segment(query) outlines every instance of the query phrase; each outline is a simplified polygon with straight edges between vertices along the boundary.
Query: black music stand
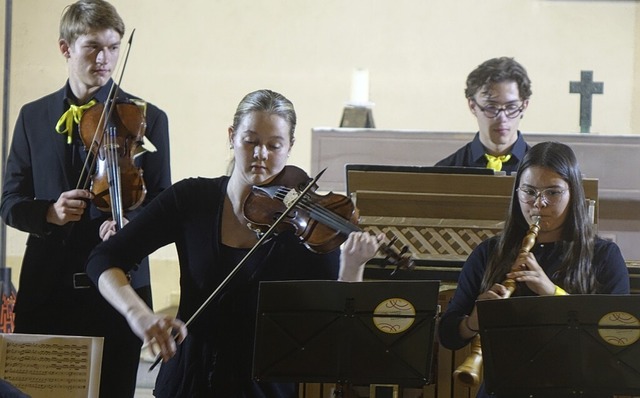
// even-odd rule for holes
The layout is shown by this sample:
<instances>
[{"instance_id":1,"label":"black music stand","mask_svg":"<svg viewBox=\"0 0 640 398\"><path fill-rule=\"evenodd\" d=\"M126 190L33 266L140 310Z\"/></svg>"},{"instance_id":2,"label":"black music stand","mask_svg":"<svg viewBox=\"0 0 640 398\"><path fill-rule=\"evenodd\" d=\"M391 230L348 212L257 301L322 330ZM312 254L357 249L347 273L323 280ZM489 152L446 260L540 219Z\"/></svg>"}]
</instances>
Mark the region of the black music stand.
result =
<instances>
[{"instance_id":1,"label":"black music stand","mask_svg":"<svg viewBox=\"0 0 640 398\"><path fill-rule=\"evenodd\" d=\"M381 383L415 387L428 384L431 380L432 354L439 285L439 281L370 281L353 283L333 281L291 281L287 282L261 282L258 310L253 368L253 375L256 380L280 382L325 382L346 385Z\"/></svg>"},{"instance_id":2,"label":"black music stand","mask_svg":"<svg viewBox=\"0 0 640 398\"><path fill-rule=\"evenodd\" d=\"M520 297L503 300L490 300L477 302L482 344L485 386L488 393L494 393L500 397L583 397L621 395L640 395L640 297L631 295L571 295L569 296Z\"/></svg>"}]
</instances>

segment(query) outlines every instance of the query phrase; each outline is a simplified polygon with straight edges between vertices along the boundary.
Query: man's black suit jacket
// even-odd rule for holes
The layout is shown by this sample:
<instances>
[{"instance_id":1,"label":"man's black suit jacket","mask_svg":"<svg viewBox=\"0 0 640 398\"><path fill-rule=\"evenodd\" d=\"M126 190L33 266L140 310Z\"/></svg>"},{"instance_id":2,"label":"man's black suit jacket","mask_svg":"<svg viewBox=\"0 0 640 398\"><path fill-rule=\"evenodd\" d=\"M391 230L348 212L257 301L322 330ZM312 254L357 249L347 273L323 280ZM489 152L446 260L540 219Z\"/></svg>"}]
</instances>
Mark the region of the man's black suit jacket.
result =
<instances>
[{"instance_id":1,"label":"man's black suit jacket","mask_svg":"<svg viewBox=\"0 0 640 398\"><path fill-rule=\"evenodd\" d=\"M99 243L98 228L110 215L101 212L92 205L81 221L60 227L46 222L46 215L49 205L55 202L62 192L76 188L75 175L71 169L69 159L71 155L66 134L58 134L54 127L66 109L65 96L68 91L68 85L58 91L23 106L17 120L5 169L0 214L5 222L10 226L29 233L20 276L18 299L15 308L16 314L38 306L68 284L73 273L84 272L85 261L92 248ZM152 104L147 104L146 116L147 126L145 136L157 147L157 152L147 152L137 158L135 163L142 168L147 191L145 204L171 184L169 151L168 118L164 112ZM144 300L151 304L148 259L140 259L138 270L132 276L132 286L137 289L144 288L149 294ZM96 100L102 95L106 99L109 83L96 94ZM134 98L121 91L117 98ZM136 210L124 215L130 219L135 216Z\"/></svg>"}]
</instances>

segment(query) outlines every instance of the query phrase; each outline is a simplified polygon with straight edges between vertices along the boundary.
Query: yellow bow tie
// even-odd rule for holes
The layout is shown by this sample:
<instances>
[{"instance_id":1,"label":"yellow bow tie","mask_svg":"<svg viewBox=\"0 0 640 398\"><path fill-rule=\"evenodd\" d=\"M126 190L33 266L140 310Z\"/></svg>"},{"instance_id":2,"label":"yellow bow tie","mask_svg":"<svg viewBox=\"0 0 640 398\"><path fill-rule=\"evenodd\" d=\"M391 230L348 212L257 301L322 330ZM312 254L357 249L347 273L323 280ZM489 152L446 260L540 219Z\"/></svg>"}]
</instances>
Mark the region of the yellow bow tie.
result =
<instances>
[{"instance_id":1,"label":"yellow bow tie","mask_svg":"<svg viewBox=\"0 0 640 398\"><path fill-rule=\"evenodd\" d=\"M503 162L507 162L511 157L511 155L494 156L487 154L484 155L488 162L486 168L489 168L494 170L495 171L501 171Z\"/></svg>"},{"instance_id":2,"label":"yellow bow tie","mask_svg":"<svg viewBox=\"0 0 640 398\"><path fill-rule=\"evenodd\" d=\"M67 134L67 144L72 144L73 126L74 121L77 125L79 123L82 116L83 112L91 107L96 104L96 100L94 99L86 104L78 106L72 104L68 110L61 116L56 125L56 131L60 134Z\"/></svg>"}]
</instances>

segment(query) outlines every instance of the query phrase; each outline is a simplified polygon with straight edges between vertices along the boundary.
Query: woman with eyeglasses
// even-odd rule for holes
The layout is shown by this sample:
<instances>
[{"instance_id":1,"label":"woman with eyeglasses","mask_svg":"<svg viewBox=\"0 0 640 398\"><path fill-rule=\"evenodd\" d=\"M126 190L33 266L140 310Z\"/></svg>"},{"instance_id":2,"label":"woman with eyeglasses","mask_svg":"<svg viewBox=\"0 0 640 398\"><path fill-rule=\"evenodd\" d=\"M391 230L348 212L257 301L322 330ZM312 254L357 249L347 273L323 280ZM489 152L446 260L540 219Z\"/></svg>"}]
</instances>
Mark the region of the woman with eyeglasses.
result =
<instances>
[{"instance_id":1,"label":"woman with eyeglasses","mask_svg":"<svg viewBox=\"0 0 640 398\"><path fill-rule=\"evenodd\" d=\"M454 350L464 347L478 334L479 328L475 302L479 300L501 299L508 297L508 291L501 283L508 278L518 282L512 296L521 296L579 294L626 294L630 292L629 276L623 256L615 243L599 238L596 234L589 214L578 165L574 152L566 145L555 142L544 142L531 147L518 167L510 207L502 233L483 242L476 247L463 266L455 293L439 323L439 340L444 347ZM527 253L520 254L521 243L534 219L539 217L539 228L535 246ZM489 397L481 386L477 397Z\"/></svg>"},{"instance_id":2,"label":"woman with eyeglasses","mask_svg":"<svg viewBox=\"0 0 640 398\"><path fill-rule=\"evenodd\" d=\"M524 67L511 57L499 57L485 61L470 73L467 78L465 92L469 109L478 122L478 132L472 140L452 154L436 163L435 166L451 166L489 168L495 171L514 172L529 148L519 130L519 124L528 106L531 93L531 82Z\"/></svg>"}]
</instances>

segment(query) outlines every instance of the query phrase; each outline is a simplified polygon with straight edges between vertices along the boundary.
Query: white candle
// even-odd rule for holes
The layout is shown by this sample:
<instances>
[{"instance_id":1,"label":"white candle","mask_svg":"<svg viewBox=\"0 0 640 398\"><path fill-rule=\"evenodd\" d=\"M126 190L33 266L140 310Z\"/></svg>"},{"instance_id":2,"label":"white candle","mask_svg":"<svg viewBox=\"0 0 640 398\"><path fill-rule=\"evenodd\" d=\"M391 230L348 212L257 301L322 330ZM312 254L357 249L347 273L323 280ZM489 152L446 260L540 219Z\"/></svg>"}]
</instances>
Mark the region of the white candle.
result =
<instances>
[{"instance_id":1,"label":"white candle","mask_svg":"<svg viewBox=\"0 0 640 398\"><path fill-rule=\"evenodd\" d=\"M369 73L368 69L364 69L358 68L353 71L351 90L351 98L350 103L356 105L367 105L369 102Z\"/></svg>"}]
</instances>

